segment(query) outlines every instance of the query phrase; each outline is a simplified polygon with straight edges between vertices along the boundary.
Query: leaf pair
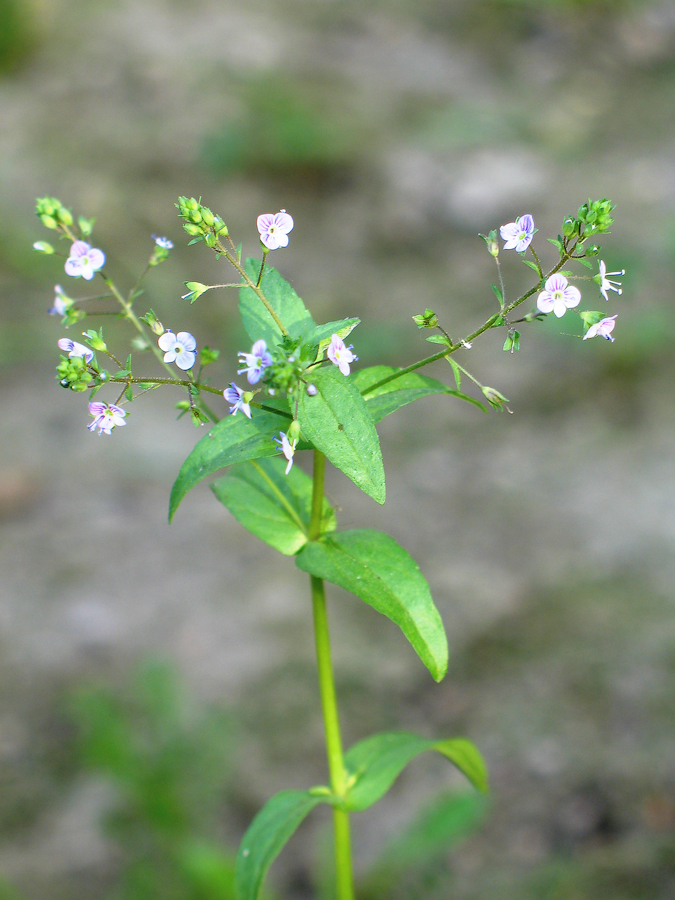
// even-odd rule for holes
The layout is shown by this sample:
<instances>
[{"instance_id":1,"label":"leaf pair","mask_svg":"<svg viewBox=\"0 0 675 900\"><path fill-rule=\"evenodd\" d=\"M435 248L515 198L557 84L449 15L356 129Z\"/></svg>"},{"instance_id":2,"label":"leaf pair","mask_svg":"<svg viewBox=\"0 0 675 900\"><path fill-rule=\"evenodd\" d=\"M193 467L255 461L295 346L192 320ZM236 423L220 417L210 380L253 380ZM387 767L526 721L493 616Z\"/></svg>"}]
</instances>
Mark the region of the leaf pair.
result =
<instances>
[{"instance_id":1,"label":"leaf pair","mask_svg":"<svg viewBox=\"0 0 675 900\"><path fill-rule=\"evenodd\" d=\"M384 733L369 738L352 747L345 756L345 764L348 774L349 787L346 797L338 798L326 787L317 787L307 791L285 790L272 797L256 816L241 842L236 864L235 889L237 900L257 900L269 867L309 812L321 803L337 806L348 811L363 811L382 798L408 763L421 753L430 750L439 752L455 765L479 791L486 792L488 787L487 773L484 761L475 746L466 739L434 740L407 733Z\"/></svg>"}]
</instances>

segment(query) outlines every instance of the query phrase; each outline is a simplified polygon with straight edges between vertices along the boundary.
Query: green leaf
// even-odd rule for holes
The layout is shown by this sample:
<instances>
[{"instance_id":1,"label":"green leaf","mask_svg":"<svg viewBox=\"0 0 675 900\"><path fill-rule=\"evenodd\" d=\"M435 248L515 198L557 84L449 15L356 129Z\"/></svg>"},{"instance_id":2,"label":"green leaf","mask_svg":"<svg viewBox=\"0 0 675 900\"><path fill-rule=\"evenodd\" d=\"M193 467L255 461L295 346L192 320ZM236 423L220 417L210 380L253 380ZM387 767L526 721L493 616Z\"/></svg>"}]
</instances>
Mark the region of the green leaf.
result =
<instances>
[{"instance_id":1,"label":"green leaf","mask_svg":"<svg viewBox=\"0 0 675 900\"><path fill-rule=\"evenodd\" d=\"M451 395L471 403L486 412L484 405L478 401L451 388L439 381L417 373L413 372L390 381L370 392L368 387L399 371L395 367L375 366L355 372L351 382L364 394L368 409L375 424L391 413L408 404L424 397L439 394ZM459 370L454 362L448 358L455 372L456 383L459 389Z\"/></svg>"},{"instance_id":2,"label":"green leaf","mask_svg":"<svg viewBox=\"0 0 675 900\"><path fill-rule=\"evenodd\" d=\"M303 436L363 491L381 504L385 502L385 478L378 436L365 401L353 383L342 375L337 367L317 369L311 380L317 386L317 395L309 397L305 391L298 392L298 416Z\"/></svg>"},{"instance_id":3,"label":"green leaf","mask_svg":"<svg viewBox=\"0 0 675 900\"><path fill-rule=\"evenodd\" d=\"M449 347L451 346L451 342L447 336L443 335L432 335L425 338L426 341L431 343L440 344Z\"/></svg>"},{"instance_id":4,"label":"green leaf","mask_svg":"<svg viewBox=\"0 0 675 900\"><path fill-rule=\"evenodd\" d=\"M495 295L497 300L501 307L503 307L503 295L501 289L496 286L495 284L491 283L491 287Z\"/></svg>"},{"instance_id":5,"label":"green leaf","mask_svg":"<svg viewBox=\"0 0 675 900\"><path fill-rule=\"evenodd\" d=\"M312 479L296 466L286 476L285 471L286 461L280 457L246 462L231 468L226 476L215 481L211 486L214 493L243 527L280 552L286 555L295 555L307 542L307 533L311 515ZM324 498L322 529L324 534L335 530L336 522L335 511Z\"/></svg>"},{"instance_id":6,"label":"green leaf","mask_svg":"<svg viewBox=\"0 0 675 900\"><path fill-rule=\"evenodd\" d=\"M242 415L228 416L215 425L197 444L183 464L171 491L169 514L169 521L171 521L181 501L190 490L203 479L224 467L251 459L276 455L280 451L272 438L272 432L285 429L289 422L289 417L256 409L251 420Z\"/></svg>"},{"instance_id":7,"label":"green leaf","mask_svg":"<svg viewBox=\"0 0 675 900\"><path fill-rule=\"evenodd\" d=\"M463 738L437 741L408 733L383 733L366 739L351 748L345 755L345 765L352 783L348 794L346 806L350 811L361 811L371 806L385 794L409 762L424 751L433 750L442 754L460 770L479 791L488 791L488 779L486 766L481 755L473 743Z\"/></svg>"},{"instance_id":8,"label":"green leaf","mask_svg":"<svg viewBox=\"0 0 675 900\"><path fill-rule=\"evenodd\" d=\"M541 278L541 273L539 268L537 264L533 261L525 259L521 259L523 263L535 271L539 278Z\"/></svg>"},{"instance_id":9,"label":"green leaf","mask_svg":"<svg viewBox=\"0 0 675 900\"><path fill-rule=\"evenodd\" d=\"M336 534L319 542L308 543L296 558L296 563L301 570L340 586L354 594L398 625L436 681L440 681L446 673L448 658L448 645L442 621L434 603L427 583L414 560L393 538L381 532L368 529L357 529Z\"/></svg>"},{"instance_id":10,"label":"green leaf","mask_svg":"<svg viewBox=\"0 0 675 900\"><path fill-rule=\"evenodd\" d=\"M260 287L271 306L292 337L297 337L317 327L309 312L290 284L273 267L265 266ZM275 346L281 341L282 335L272 317L254 290L244 286L239 291L239 308L245 330L253 342L259 339L264 339L269 347ZM254 258L247 258L245 265L245 271L255 284L259 276L261 261Z\"/></svg>"},{"instance_id":11,"label":"green leaf","mask_svg":"<svg viewBox=\"0 0 675 900\"><path fill-rule=\"evenodd\" d=\"M235 884L235 900L257 900L269 867L310 811L322 802L328 802L329 793L323 795L305 791L285 790L272 797L258 813L243 837L236 859Z\"/></svg>"}]
</instances>

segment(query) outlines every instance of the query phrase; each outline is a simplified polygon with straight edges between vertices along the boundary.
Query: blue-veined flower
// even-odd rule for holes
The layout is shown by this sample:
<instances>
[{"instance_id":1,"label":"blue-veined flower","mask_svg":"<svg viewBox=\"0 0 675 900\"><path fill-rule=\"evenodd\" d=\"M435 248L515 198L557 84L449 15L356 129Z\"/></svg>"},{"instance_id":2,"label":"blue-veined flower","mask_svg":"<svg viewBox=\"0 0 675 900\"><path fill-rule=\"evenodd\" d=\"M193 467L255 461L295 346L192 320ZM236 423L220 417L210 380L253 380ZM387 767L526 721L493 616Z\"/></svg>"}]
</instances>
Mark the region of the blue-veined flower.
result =
<instances>
[{"instance_id":1,"label":"blue-veined flower","mask_svg":"<svg viewBox=\"0 0 675 900\"><path fill-rule=\"evenodd\" d=\"M65 316L67 314L68 310L73 304L73 300L66 295L60 285L56 285L54 289L55 291L54 306L47 311L51 315Z\"/></svg>"},{"instance_id":2,"label":"blue-veined flower","mask_svg":"<svg viewBox=\"0 0 675 900\"><path fill-rule=\"evenodd\" d=\"M613 316L604 318L598 322L590 326L582 339L585 340L596 336L600 336L612 342L616 339L610 335L616 325L614 324L618 314Z\"/></svg>"},{"instance_id":3,"label":"blue-veined flower","mask_svg":"<svg viewBox=\"0 0 675 900\"><path fill-rule=\"evenodd\" d=\"M327 357L333 364L337 365L341 373L345 376L350 375L350 364L359 358L352 353L352 345L346 347L343 340L336 334L332 334L331 342L327 349Z\"/></svg>"},{"instance_id":4,"label":"blue-veined flower","mask_svg":"<svg viewBox=\"0 0 675 900\"><path fill-rule=\"evenodd\" d=\"M297 440L289 441L287 434L283 432L280 432L280 438L273 438L279 446L279 448L288 461L285 471L285 475L289 473L292 467L294 454L297 442Z\"/></svg>"},{"instance_id":5,"label":"blue-veined flower","mask_svg":"<svg viewBox=\"0 0 675 900\"><path fill-rule=\"evenodd\" d=\"M515 222L509 223L500 227L500 235L505 242L504 249L514 249L519 252L523 252L527 250L533 238L536 231L534 224L533 218L530 214L526 214L515 219Z\"/></svg>"},{"instance_id":6,"label":"blue-veined flower","mask_svg":"<svg viewBox=\"0 0 675 900\"><path fill-rule=\"evenodd\" d=\"M92 280L96 271L102 268L105 263L105 254L100 250L92 247L84 241L75 241L72 245L70 251L70 255L65 264L65 270L67 274L73 277L82 277L86 280Z\"/></svg>"},{"instance_id":7,"label":"blue-veined flower","mask_svg":"<svg viewBox=\"0 0 675 900\"><path fill-rule=\"evenodd\" d=\"M262 338L254 343L250 353L239 352L239 361L244 367L238 370L237 374L241 374L246 373L249 384L256 384L262 376L264 369L268 367L272 364L272 358L267 349L266 343Z\"/></svg>"},{"instance_id":8,"label":"blue-veined flower","mask_svg":"<svg viewBox=\"0 0 675 900\"><path fill-rule=\"evenodd\" d=\"M599 261L599 275L593 278L600 284L600 291L605 300L609 300L607 291L613 291L620 295L622 294L622 289L619 282L610 280L609 276L622 276L626 274L624 269L614 272L607 273L606 269L606 265L603 261Z\"/></svg>"},{"instance_id":9,"label":"blue-veined flower","mask_svg":"<svg viewBox=\"0 0 675 900\"><path fill-rule=\"evenodd\" d=\"M176 334L168 330L158 338L158 344L161 350L164 351L164 361L168 363L175 362L178 367L182 370L190 370L194 364L196 357L196 340L189 332L180 332Z\"/></svg>"},{"instance_id":10,"label":"blue-veined flower","mask_svg":"<svg viewBox=\"0 0 675 900\"><path fill-rule=\"evenodd\" d=\"M235 383L231 383L230 386L223 391L223 395L227 402L233 404L229 411L231 415L235 415L239 409L251 420L251 415L250 404L244 400L245 394Z\"/></svg>"},{"instance_id":11,"label":"blue-veined flower","mask_svg":"<svg viewBox=\"0 0 675 900\"><path fill-rule=\"evenodd\" d=\"M173 242L167 237L152 235L156 245L163 249L169 250L173 248L174 246Z\"/></svg>"},{"instance_id":12,"label":"blue-veined flower","mask_svg":"<svg viewBox=\"0 0 675 900\"><path fill-rule=\"evenodd\" d=\"M287 246L289 242L288 233L294 228L294 223L293 218L282 209L279 213L273 214L263 214L257 217L257 228L259 232L261 241L268 250L272 250Z\"/></svg>"},{"instance_id":13,"label":"blue-veined flower","mask_svg":"<svg viewBox=\"0 0 675 900\"><path fill-rule=\"evenodd\" d=\"M93 432L97 427L100 435L104 433L110 435L114 427L127 425L124 420L126 413L123 409L113 404L108 404L98 401L92 401L88 406L90 415L94 416L94 420L86 427Z\"/></svg>"},{"instance_id":14,"label":"blue-veined flower","mask_svg":"<svg viewBox=\"0 0 675 900\"><path fill-rule=\"evenodd\" d=\"M94 355L94 351L84 345L67 338L58 339L58 347L65 352L68 353L69 358L80 357L84 357L87 363L90 363Z\"/></svg>"},{"instance_id":15,"label":"blue-veined flower","mask_svg":"<svg viewBox=\"0 0 675 900\"><path fill-rule=\"evenodd\" d=\"M567 280L561 273L556 273L548 278L545 284L545 288L539 295L537 299L537 308L544 313L554 312L557 317L562 317L568 309L575 307L580 303L581 293L576 287L569 285Z\"/></svg>"}]
</instances>

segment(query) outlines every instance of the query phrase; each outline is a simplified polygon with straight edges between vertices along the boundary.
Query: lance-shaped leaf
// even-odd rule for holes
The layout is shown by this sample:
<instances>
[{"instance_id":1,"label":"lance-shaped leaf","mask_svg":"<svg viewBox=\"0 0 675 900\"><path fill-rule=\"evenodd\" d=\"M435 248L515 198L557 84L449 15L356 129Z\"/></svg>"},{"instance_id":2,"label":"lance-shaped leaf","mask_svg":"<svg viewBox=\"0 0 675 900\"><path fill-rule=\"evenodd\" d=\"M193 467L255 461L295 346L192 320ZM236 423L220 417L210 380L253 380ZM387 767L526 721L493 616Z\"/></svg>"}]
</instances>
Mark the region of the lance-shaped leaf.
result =
<instances>
[{"instance_id":1,"label":"lance-shaped leaf","mask_svg":"<svg viewBox=\"0 0 675 900\"><path fill-rule=\"evenodd\" d=\"M438 394L447 394L473 404L485 412L487 411L483 404L471 397L451 388L439 381L414 372L409 373L387 382L373 390L368 390L369 387L394 374L399 370L394 367L384 366L375 366L357 371L352 377L352 381L363 395L374 422L378 422L401 407L427 396Z\"/></svg>"},{"instance_id":2,"label":"lance-shaped leaf","mask_svg":"<svg viewBox=\"0 0 675 900\"><path fill-rule=\"evenodd\" d=\"M487 770L481 754L472 742L462 738L437 741L408 733L383 733L366 739L352 747L345 755L345 763L351 784L346 805L349 810L356 811L364 810L374 804L385 794L408 763L421 753L430 750L439 752L454 764L478 790L484 792L488 790Z\"/></svg>"},{"instance_id":3,"label":"lance-shaped leaf","mask_svg":"<svg viewBox=\"0 0 675 900\"><path fill-rule=\"evenodd\" d=\"M235 875L235 900L257 900L269 867L309 812L322 802L329 802L329 792L326 788L325 792L285 790L272 797L258 813L243 838L237 855Z\"/></svg>"},{"instance_id":4,"label":"lance-shaped leaf","mask_svg":"<svg viewBox=\"0 0 675 900\"><path fill-rule=\"evenodd\" d=\"M286 428L290 418L261 410L256 410L251 420L241 415L228 416L215 425L197 444L183 464L171 491L169 517L170 522L183 498L194 486L209 475L229 465L251 459L275 455L280 451L272 438L272 432Z\"/></svg>"},{"instance_id":5,"label":"lance-shaped leaf","mask_svg":"<svg viewBox=\"0 0 675 900\"><path fill-rule=\"evenodd\" d=\"M296 563L300 569L337 585L353 593L398 625L436 681L440 681L446 673L448 660L448 645L442 621L434 603L427 583L413 558L391 537L381 532L367 529L357 529L336 534L321 541L308 543L296 558Z\"/></svg>"},{"instance_id":6,"label":"lance-shaped leaf","mask_svg":"<svg viewBox=\"0 0 675 900\"><path fill-rule=\"evenodd\" d=\"M311 315L300 298L292 287L273 267L265 266L260 287L266 298L291 336L297 337L316 327ZM253 342L259 339L265 340L269 348L277 345L282 337L280 330L258 295L252 288L244 286L239 291L239 308L245 330ZM257 283L261 262L254 258L247 258L245 265L245 270L254 283Z\"/></svg>"},{"instance_id":7,"label":"lance-shaped leaf","mask_svg":"<svg viewBox=\"0 0 675 900\"><path fill-rule=\"evenodd\" d=\"M213 483L211 488L216 496L227 508L243 527L285 555L295 555L306 543L311 513L312 491L312 479L296 466L286 475L286 460L281 458L252 460L232 467L227 474ZM324 498L323 509L322 534L334 531L336 526L335 511Z\"/></svg>"},{"instance_id":8,"label":"lance-shaped leaf","mask_svg":"<svg viewBox=\"0 0 675 900\"><path fill-rule=\"evenodd\" d=\"M316 396L309 396L304 390L298 393L298 417L304 437L362 490L382 505L385 500L385 478L379 439L365 402L357 388L335 368L319 368L310 378L317 388Z\"/></svg>"}]
</instances>

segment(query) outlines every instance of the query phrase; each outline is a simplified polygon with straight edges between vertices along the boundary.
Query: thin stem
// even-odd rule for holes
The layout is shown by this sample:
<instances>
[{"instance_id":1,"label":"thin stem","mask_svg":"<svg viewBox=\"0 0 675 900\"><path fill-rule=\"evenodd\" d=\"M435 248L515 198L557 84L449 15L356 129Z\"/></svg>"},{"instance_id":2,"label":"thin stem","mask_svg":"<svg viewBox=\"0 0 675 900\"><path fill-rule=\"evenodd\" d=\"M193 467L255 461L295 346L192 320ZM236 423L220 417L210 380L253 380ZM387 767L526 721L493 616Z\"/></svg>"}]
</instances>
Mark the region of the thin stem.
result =
<instances>
[{"instance_id":1,"label":"thin stem","mask_svg":"<svg viewBox=\"0 0 675 900\"><path fill-rule=\"evenodd\" d=\"M324 581L313 574L310 578L319 683L326 741L327 756L332 792L338 798L345 797L347 786L347 774L344 764L331 656ZM349 814L345 809L333 807L337 900L354 900ZM325 466L325 456L315 449L312 507L309 534L311 540L320 536Z\"/></svg>"},{"instance_id":2,"label":"thin stem","mask_svg":"<svg viewBox=\"0 0 675 900\"><path fill-rule=\"evenodd\" d=\"M248 275L238 259L234 256L217 240L214 249L219 253L223 254L244 279L246 286L250 287L257 295L264 305L282 334L287 337L288 332L259 285L254 282ZM262 268L261 266L260 279L262 276Z\"/></svg>"},{"instance_id":3,"label":"thin stem","mask_svg":"<svg viewBox=\"0 0 675 900\"><path fill-rule=\"evenodd\" d=\"M500 313L489 317L482 326L457 343L439 352L395 372L366 387L361 392L364 397L390 382L439 360L447 357L461 348L492 327L499 318L506 320L509 313L515 308L537 292L539 288L539 283L533 287L514 301L503 307ZM560 270L567 261L571 258L576 245L567 250L559 261L544 278L547 279Z\"/></svg>"}]
</instances>

